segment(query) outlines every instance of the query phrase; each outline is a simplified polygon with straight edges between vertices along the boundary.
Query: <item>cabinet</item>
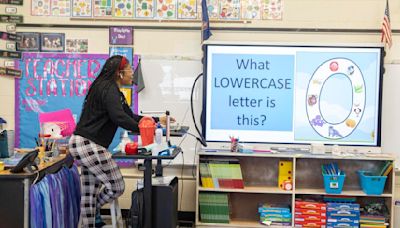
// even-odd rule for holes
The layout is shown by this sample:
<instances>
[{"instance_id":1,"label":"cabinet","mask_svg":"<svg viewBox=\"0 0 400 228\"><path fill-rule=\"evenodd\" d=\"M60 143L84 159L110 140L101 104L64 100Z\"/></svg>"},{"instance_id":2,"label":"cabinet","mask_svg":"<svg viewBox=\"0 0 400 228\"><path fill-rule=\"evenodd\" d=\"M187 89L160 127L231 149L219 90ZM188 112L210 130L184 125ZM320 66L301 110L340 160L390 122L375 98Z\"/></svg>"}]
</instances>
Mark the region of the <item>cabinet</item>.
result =
<instances>
[{"instance_id":1,"label":"cabinet","mask_svg":"<svg viewBox=\"0 0 400 228\"><path fill-rule=\"evenodd\" d=\"M366 170L375 171L381 168L386 161L393 161L393 157L384 155L358 155L350 157L341 157L329 155L296 154L292 153L258 153L248 154L225 152L200 152L197 157L198 164L201 159L224 159L234 158L238 159L240 164L244 185L244 189L218 188L206 188L201 186L200 170L199 165L197 169L196 212L196 225L200 227L266 227L259 223L258 207L260 203L281 204L285 204L290 205L292 213L292 224L294 224L294 209L296 197L313 197L329 195L325 192L321 168L321 165L335 162L346 173L346 177L341 195L355 197L357 202L362 206L367 203L376 201L379 197L379 201L384 201L390 213L390 227L393 227L394 185L394 171L392 170L388 175L384 189L383 194L379 195L368 195L364 193L360 187L359 178L357 172L359 170ZM202 222L200 214L199 195L206 192L217 193L223 192L228 194L229 214L229 224L217 223L208 223ZM292 190L283 190L278 187L278 166L280 161L291 161L293 166L292 181L293 186Z\"/></svg>"},{"instance_id":2,"label":"cabinet","mask_svg":"<svg viewBox=\"0 0 400 228\"><path fill-rule=\"evenodd\" d=\"M71 166L73 163L73 158L65 155L61 155L50 162L39 164L39 170L32 173L19 173L13 174L8 170L0 171L0 227L11 227L16 228L23 227L25 228L30 227L30 189L35 179L40 179L46 175L56 173L64 166Z\"/></svg>"}]
</instances>

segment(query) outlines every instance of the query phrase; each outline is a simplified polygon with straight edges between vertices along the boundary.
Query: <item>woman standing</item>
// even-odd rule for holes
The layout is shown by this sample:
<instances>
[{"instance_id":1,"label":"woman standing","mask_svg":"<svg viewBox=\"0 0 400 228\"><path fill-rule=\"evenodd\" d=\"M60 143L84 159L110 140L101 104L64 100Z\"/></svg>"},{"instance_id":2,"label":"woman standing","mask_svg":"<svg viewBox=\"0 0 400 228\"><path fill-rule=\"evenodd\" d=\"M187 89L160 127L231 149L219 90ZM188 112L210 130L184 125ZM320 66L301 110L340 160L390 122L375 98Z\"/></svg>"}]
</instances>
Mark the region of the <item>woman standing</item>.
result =
<instances>
[{"instance_id":1,"label":"woman standing","mask_svg":"<svg viewBox=\"0 0 400 228\"><path fill-rule=\"evenodd\" d=\"M119 168L112 158L111 154L107 149L112 141L118 127L135 132L139 132L138 124L142 116L135 115L129 107L122 92L120 92L120 87L124 85L132 85L133 76L133 72L128 60L124 57L117 55L109 58L104 65L99 75L93 82L85 99L81 116L74 133L69 142L69 148L70 152L81 165L82 194L81 199L81 219L83 227L100 227L105 224L101 221L100 213L100 209L104 204L108 203L117 198L124 192L125 186L123 178ZM164 124L166 123L166 117L164 116L159 119L154 117L155 121L159 121Z\"/></svg>"}]
</instances>

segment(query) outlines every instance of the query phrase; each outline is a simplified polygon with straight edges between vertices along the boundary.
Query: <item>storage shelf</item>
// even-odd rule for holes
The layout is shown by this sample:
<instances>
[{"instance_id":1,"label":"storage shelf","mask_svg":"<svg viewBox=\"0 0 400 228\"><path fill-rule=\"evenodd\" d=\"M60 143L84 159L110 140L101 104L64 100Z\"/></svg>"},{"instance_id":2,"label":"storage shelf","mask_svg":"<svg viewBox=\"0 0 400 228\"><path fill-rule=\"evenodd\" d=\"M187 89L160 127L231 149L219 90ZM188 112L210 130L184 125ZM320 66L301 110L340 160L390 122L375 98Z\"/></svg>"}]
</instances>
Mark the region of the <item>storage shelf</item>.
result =
<instances>
[{"instance_id":1,"label":"storage shelf","mask_svg":"<svg viewBox=\"0 0 400 228\"><path fill-rule=\"evenodd\" d=\"M365 194L362 190L344 190L339 194L332 194L326 193L324 189L320 188L322 189L302 188L304 189L297 189L295 190L295 194L301 194L308 195L306 194L313 195L331 195L350 196L358 196L377 197L392 197L392 194L388 193L384 193L381 195L369 195Z\"/></svg>"},{"instance_id":2,"label":"storage shelf","mask_svg":"<svg viewBox=\"0 0 400 228\"><path fill-rule=\"evenodd\" d=\"M358 154L350 157L344 157L334 156L330 154L320 155L314 155L307 153L292 153L288 152L280 153L256 153L250 154L234 153L227 151L219 151L215 152L207 151L201 151L198 155L198 159L210 160L223 161L233 158L239 161L244 182L248 185L242 189L216 188L206 188L201 186L200 173L200 167L197 168L196 222L196 226L201 227L225 228L226 227L265 227L265 225L260 224L255 214L260 203L290 205L292 213L295 211L295 199L300 197L304 199L313 198L316 196L333 196L354 197L358 203L362 205L379 200L383 200L388 209L390 214L389 221L389 228L394 228L393 223L394 214L393 213L394 205L393 201L395 194L395 180L394 171L390 172L387 178L383 194L379 195L366 195L359 185L359 178L356 174L358 170L377 170L382 167L385 161L393 161L393 157L383 154L376 154L368 155ZM228 193L230 222L226 224L201 222L199 199L200 193ZM327 194L323 185L323 178L321 174L321 165L327 163L337 163L347 175L343 191L339 194ZM290 191L283 190L278 187L279 177L279 161L292 161L292 179L294 188Z\"/></svg>"},{"instance_id":3,"label":"storage shelf","mask_svg":"<svg viewBox=\"0 0 400 228\"><path fill-rule=\"evenodd\" d=\"M306 152L268 152L262 153L264 152L244 153L232 152L224 150L220 150L215 152L211 152L207 151L200 151L198 154L201 156L218 156L241 157L272 157L281 158L314 159L326 159L349 160L355 160L384 161L388 161L388 160L392 161L396 158L390 154L360 154L349 156L337 156L330 153L322 154L321 155L317 154L313 154Z\"/></svg>"},{"instance_id":4,"label":"storage shelf","mask_svg":"<svg viewBox=\"0 0 400 228\"><path fill-rule=\"evenodd\" d=\"M261 193L280 194L292 194L293 192L294 191L289 191L283 190L277 187L261 186L263 187L250 186L248 187L244 187L244 189L224 188L210 188L198 187L198 190L201 191L223 192L230 192L249 193Z\"/></svg>"},{"instance_id":5,"label":"storage shelf","mask_svg":"<svg viewBox=\"0 0 400 228\"><path fill-rule=\"evenodd\" d=\"M200 227L204 226L211 227L268 227L265 225L263 225L258 222L260 221L246 221L234 220L230 220L230 223L225 224L223 223L206 223L198 222L196 223L196 227ZM281 227L292 227L290 226L278 226ZM278 227L276 226L267 226L270 227Z\"/></svg>"}]
</instances>

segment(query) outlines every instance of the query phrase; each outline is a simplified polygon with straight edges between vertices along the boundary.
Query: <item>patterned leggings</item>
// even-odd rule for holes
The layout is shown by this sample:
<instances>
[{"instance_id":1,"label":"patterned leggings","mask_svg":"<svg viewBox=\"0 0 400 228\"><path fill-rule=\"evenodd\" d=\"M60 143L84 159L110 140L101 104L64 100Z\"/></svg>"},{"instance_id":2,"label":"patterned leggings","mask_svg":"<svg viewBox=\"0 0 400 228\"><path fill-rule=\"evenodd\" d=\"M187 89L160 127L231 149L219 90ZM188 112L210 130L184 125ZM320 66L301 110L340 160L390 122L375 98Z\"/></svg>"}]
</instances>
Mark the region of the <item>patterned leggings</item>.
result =
<instances>
[{"instance_id":1,"label":"patterned leggings","mask_svg":"<svg viewBox=\"0 0 400 228\"><path fill-rule=\"evenodd\" d=\"M95 217L96 209L100 209L105 204L119 197L124 192L125 184L121 173L118 167L111 157L111 153L105 148L87 139L77 135L73 135L69 142L69 151L78 162L81 167L82 194L81 199L81 215L82 227L94 227L95 223ZM101 185L105 186L100 192Z\"/></svg>"}]
</instances>

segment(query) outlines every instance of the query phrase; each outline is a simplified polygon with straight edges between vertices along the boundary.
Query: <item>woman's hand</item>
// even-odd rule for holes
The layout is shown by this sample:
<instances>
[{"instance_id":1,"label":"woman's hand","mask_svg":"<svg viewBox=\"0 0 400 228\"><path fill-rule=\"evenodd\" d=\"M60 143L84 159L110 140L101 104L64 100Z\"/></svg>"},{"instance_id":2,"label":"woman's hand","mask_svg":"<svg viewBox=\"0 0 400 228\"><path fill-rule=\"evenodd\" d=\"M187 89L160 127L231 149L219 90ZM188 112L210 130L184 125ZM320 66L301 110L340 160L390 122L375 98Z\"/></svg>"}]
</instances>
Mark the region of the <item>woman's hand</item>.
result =
<instances>
[{"instance_id":1,"label":"woman's hand","mask_svg":"<svg viewBox=\"0 0 400 228\"><path fill-rule=\"evenodd\" d=\"M167 121L167 116L163 116L159 118L159 122L163 125L166 125ZM175 118L171 117L170 118L170 123L175 123L176 122Z\"/></svg>"}]
</instances>

